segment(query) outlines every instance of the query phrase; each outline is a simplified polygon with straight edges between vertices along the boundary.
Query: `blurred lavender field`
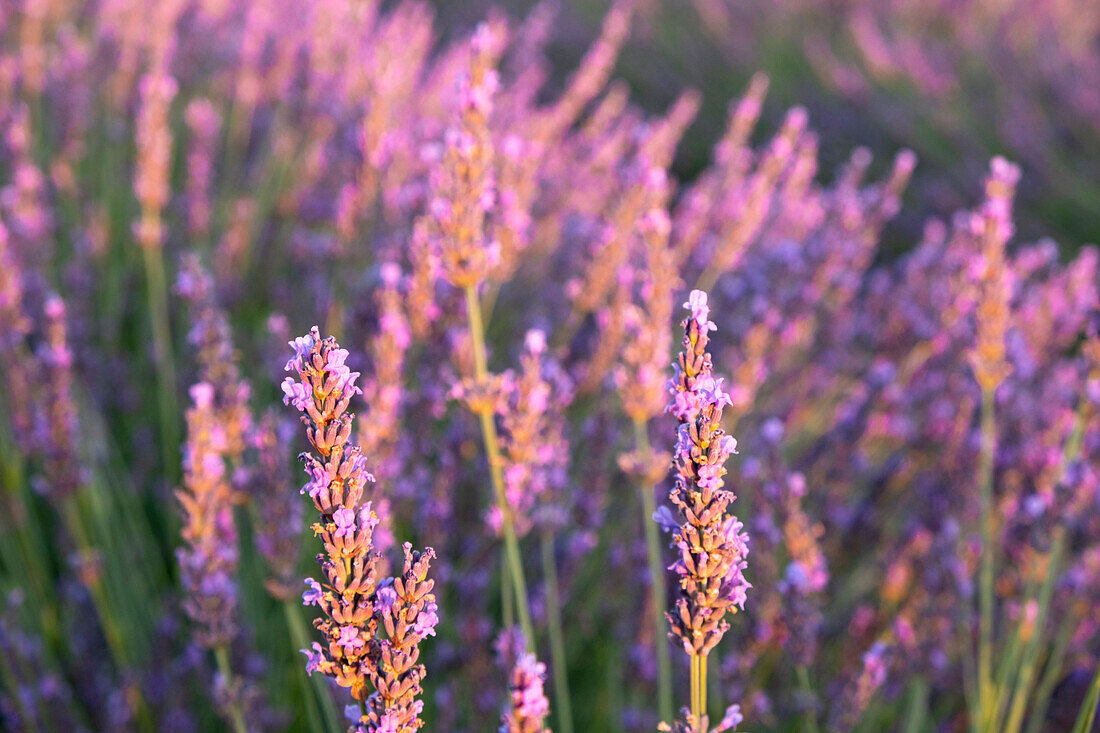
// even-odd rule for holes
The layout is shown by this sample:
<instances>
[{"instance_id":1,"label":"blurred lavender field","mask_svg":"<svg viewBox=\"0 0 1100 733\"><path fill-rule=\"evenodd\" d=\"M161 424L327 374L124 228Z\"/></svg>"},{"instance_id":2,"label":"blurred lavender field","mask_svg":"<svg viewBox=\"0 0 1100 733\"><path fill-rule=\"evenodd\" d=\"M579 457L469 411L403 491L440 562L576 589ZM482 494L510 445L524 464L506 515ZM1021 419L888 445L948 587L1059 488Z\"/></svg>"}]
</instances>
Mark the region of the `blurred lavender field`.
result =
<instances>
[{"instance_id":1,"label":"blurred lavender field","mask_svg":"<svg viewBox=\"0 0 1100 733\"><path fill-rule=\"evenodd\" d=\"M1095 731L1100 682L1100 266L1094 241L1100 221L1100 7L1084 0L735 3L729 0L509 3L222 0L11 0L0 7L0 730L594 731Z\"/></svg>"}]
</instances>

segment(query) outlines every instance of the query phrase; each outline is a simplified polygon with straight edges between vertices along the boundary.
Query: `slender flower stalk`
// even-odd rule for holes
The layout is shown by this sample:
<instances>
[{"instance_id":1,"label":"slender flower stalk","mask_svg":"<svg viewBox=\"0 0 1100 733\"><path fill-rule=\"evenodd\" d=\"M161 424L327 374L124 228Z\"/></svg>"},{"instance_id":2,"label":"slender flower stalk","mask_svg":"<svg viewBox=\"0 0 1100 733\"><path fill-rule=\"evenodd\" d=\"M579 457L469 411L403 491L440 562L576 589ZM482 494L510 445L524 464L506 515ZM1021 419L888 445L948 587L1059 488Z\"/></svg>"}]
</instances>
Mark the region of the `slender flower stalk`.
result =
<instances>
[{"instance_id":1,"label":"slender flower stalk","mask_svg":"<svg viewBox=\"0 0 1100 733\"><path fill-rule=\"evenodd\" d=\"M805 696L804 730L811 732L818 730L817 719L818 698L809 676L810 666L817 656L817 641L822 621L817 598L824 590L828 581L827 564L818 543L825 530L821 523L813 523L805 512L802 503L806 488L805 478L799 473L794 473L786 480L785 497L779 514L782 519L782 533L788 560L779 589L783 595L783 606L790 633L787 643L790 655L796 663L796 673L802 692Z\"/></svg>"},{"instance_id":2,"label":"slender flower stalk","mask_svg":"<svg viewBox=\"0 0 1100 733\"><path fill-rule=\"evenodd\" d=\"M373 533L379 522L369 503L359 505L367 484L373 481L359 446L349 441L354 418L347 406L360 391L356 384L359 375L344 364L349 354L330 337L323 340L315 326L311 333L290 343L296 352L285 368L298 376L283 380L284 401L302 412L307 435L314 452L301 454L310 479L301 491L309 495L320 515L312 530L321 540L325 551L317 557L325 577L324 584L310 578L303 599L306 606L318 606L322 613L313 624L324 636L325 645L315 642L305 651L307 672L319 671L350 690L359 707L355 730L409 733L422 727L422 703L418 698L425 669L418 663L420 641L433 634L438 620L433 584L426 576L434 551L414 552L408 543L404 544L405 560L401 576L381 578L382 556L373 549Z\"/></svg>"},{"instance_id":3,"label":"slender flower stalk","mask_svg":"<svg viewBox=\"0 0 1100 733\"><path fill-rule=\"evenodd\" d=\"M566 654L562 619L557 566L554 554L554 537L548 530L543 530L540 539L540 545L545 578L548 630L553 668L553 679L557 719L559 723L560 733L573 733L573 718L571 698L568 681L568 664Z\"/></svg>"},{"instance_id":4,"label":"slender flower stalk","mask_svg":"<svg viewBox=\"0 0 1100 733\"><path fill-rule=\"evenodd\" d=\"M1012 235L1011 203L1019 172L1018 168L1002 158L995 158L991 164L991 172L986 184L986 200L981 210L973 216L971 225L974 235L981 238L983 268L978 286L977 345L970 358L981 391L981 448L979 460L980 522L981 548L979 586L979 631L977 681L976 691L980 730L992 725L996 710L992 665L993 645L994 583L996 560L993 503L994 461L996 446L995 392L1011 371L1006 356L1005 339L1009 323L1009 285L1004 245Z\"/></svg>"},{"instance_id":5,"label":"slender flower stalk","mask_svg":"<svg viewBox=\"0 0 1100 733\"><path fill-rule=\"evenodd\" d=\"M478 286L487 279L500 260L499 244L486 238L486 213L494 203L496 195L492 164L494 154L489 126L493 97L499 83L494 65L501 49L489 25L481 24L471 41L469 68L460 79L461 120L459 125L447 130L445 151L438 171L433 174L433 198L429 204L429 217L421 225L431 231L443 275L449 283L465 293L467 320L474 361L473 399L466 401L479 419L490 469L490 477L502 527L505 559L520 621L527 643L532 645L534 636L528 605L527 592L512 508L508 503L502 469L500 447L493 414L492 381L488 372L484 328Z\"/></svg>"},{"instance_id":6,"label":"slender flower stalk","mask_svg":"<svg viewBox=\"0 0 1100 733\"><path fill-rule=\"evenodd\" d=\"M639 270L637 277L641 279L641 305L632 305L625 310L628 337L622 353L622 365L616 373L616 382L624 410L632 422L635 439L633 452L620 457L620 466L636 481L641 495L650 583L658 678L658 713L663 720L671 719L673 712L672 671L665 610L667 587L661 552L658 526L652 519L656 510L655 487L667 476L669 461L668 453L652 451L649 439L649 421L663 412L667 402L666 381L663 377L671 347L670 325L672 320L673 290L679 281L673 262L674 253L669 246L670 224L664 205L667 197L667 182L661 170L651 174L647 191L651 207L638 226L645 254L645 268Z\"/></svg>"},{"instance_id":7,"label":"slender flower stalk","mask_svg":"<svg viewBox=\"0 0 1100 733\"><path fill-rule=\"evenodd\" d=\"M667 596L667 584L662 565L659 529L653 518L657 510L654 493L657 485L667 474L668 454L655 452L650 445L647 422L634 419L633 424L635 440L635 451L622 457L623 467L636 476L642 498L648 569L651 581L651 598L653 605L654 641L658 675L658 711L662 719L669 719L672 715L673 701L671 660L667 617L663 605Z\"/></svg>"},{"instance_id":8,"label":"slender flower stalk","mask_svg":"<svg viewBox=\"0 0 1100 733\"><path fill-rule=\"evenodd\" d=\"M1073 733L1087 733L1093 729L1093 725L1097 715L1097 711L1100 706L1100 666L1094 673L1089 685L1087 693L1073 727Z\"/></svg>"},{"instance_id":9,"label":"slender flower stalk","mask_svg":"<svg viewBox=\"0 0 1100 733\"><path fill-rule=\"evenodd\" d=\"M157 6L152 41L152 67L141 80L137 132L138 157L134 178L134 192L140 206L140 217L134 225L135 237L142 251L145 267L155 361L159 383L158 390L163 451L166 464L174 472L178 447L178 407L163 253L165 234L162 216L170 195L170 167L173 141L169 121L170 106L179 88L168 67L174 42L173 31L180 3L170 0Z\"/></svg>"},{"instance_id":10,"label":"slender flower stalk","mask_svg":"<svg viewBox=\"0 0 1100 733\"><path fill-rule=\"evenodd\" d=\"M228 318L216 300L213 281L195 253L184 257L176 291L191 303L193 325L188 337L196 352L200 382L191 389L195 406L187 415L188 443L185 448L184 490L179 496L185 510L184 538L191 544L191 553L180 553L180 565L192 576L191 599L195 606L189 612L199 625L197 636L199 644L214 651L225 698L223 706L235 728L244 725L246 694L251 692L242 676L234 677L228 653L235 635L237 538L233 507L245 500L249 475L243 464L246 445L254 430L252 413L249 404L251 385L240 376L237 353L233 346Z\"/></svg>"},{"instance_id":11,"label":"slender flower stalk","mask_svg":"<svg viewBox=\"0 0 1100 733\"><path fill-rule=\"evenodd\" d=\"M743 607L750 585L744 575L749 540L737 518L726 511L735 494L723 488L726 459L736 452L736 440L721 429L722 410L731 401L713 374L711 354L707 351L709 332L717 327L710 320L706 293L694 289L685 305L691 315L682 322L685 333L674 376L669 385L672 398L669 409L679 420L678 438L673 463L676 475L670 499L679 512L679 521L672 538L679 554L672 568L678 578L679 588L674 610L668 614L673 636L680 641L691 660L691 710L684 710L686 721L674 730L705 732L710 729L706 709L706 679L707 657L730 627L724 616ZM728 712L723 726L733 717Z\"/></svg>"},{"instance_id":12,"label":"slender flower stalk","mask_svg":"<svg viewBox=\"0 0 1100 733\"><path fill-rule=\"evenodd\" d=\"M508 504L502 467L499 444L493 412L493 401L486 399L481 399L472 404L480 422L490 468L491 481L501 521L507 569L514 593L515 605L527 645L533 644L533 631L527 597L527 586L522 565L512 508ZM470 330L475 359L475 384L484 391L489 390L490 381L486 361L484 331L478 299L474 288L470 287L465 292ZM511 602L505 597L506 604Z\"/></svg>"}]
</instances>

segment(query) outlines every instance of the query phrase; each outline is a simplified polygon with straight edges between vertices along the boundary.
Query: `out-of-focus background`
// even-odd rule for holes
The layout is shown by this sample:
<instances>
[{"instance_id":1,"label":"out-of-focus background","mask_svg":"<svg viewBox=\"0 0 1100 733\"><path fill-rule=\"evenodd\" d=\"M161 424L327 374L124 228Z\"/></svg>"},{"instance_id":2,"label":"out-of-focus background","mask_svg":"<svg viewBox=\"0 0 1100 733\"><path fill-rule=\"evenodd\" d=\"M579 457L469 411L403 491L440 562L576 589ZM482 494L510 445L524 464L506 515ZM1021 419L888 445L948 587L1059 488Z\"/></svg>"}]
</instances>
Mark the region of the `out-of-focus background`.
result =
<instances>
[{"instance_id":1,"label":"out-of-focus background","mask_svg":"<svg viewBox=\"0 0 1100 733\"><path fill-rule=\"evenodd\" d=\"M639 0L634 30L615 66L615 77L629 82L633 100L653 115L668 107L686 87L702 92L700 111L677 151L674 171L688 179L706 164L709 150L724 128L727 102L740 96L754 73L765 72L771 81L757 138L777 128L788 107L804 105L819 139L820 176L827 178L861 145L876 156L872 171L883 171L894 153L905 147L916 152L922 163L909 186L901 216L885 229L885 251L895 251L914 239L926 217L960 209L977 194L989 158L1000 153L1019 163L1025 172L1017 193L1021 234L1026 238L1051 235L1067 253L1097 239L1100 223L1100 6L1090 0ZM562 18L548 47L559 79L580 59L610 4L596 0L559 0ZM433 3L448 29L472 27L489 7L503 7L521 15L535 3L514 1L497 3Z\"/></svg>"}]
</instances>

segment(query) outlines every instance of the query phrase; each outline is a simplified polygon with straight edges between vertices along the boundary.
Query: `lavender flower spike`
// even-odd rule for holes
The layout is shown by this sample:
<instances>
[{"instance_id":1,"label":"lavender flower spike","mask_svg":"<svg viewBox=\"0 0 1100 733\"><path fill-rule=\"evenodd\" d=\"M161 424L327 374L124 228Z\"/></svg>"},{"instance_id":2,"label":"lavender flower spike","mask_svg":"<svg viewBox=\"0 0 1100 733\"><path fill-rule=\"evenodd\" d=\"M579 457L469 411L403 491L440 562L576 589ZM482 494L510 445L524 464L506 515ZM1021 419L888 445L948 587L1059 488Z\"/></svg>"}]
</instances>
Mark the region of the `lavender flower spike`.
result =
<instances>
[{"instance_id":1,"label":"lavender flower spike","mask_svg":"<svg viewBox=\"0 0 1100 733\"><path fill-rule=\"evenodd\" d=\"M544 692L545 665L537 661L535 655L527 653L520 656L512 670L510 683L511 697L511 706L502 719L500 733L550 733L550 729L544 725L544 719L549 715L549 703Z\"/></svg>"},{"instance_id":2,"label":"lavender flower spike","mask_svg":"<svg viewBox=\"0 0 1100 733\"><path fill-rule=\"evenodd\" d=\"M971 224L972 233L981 241L981 272L977 295L977 344L969 356L977 381L983 390L994 391L1011 372L1011 366L1007 359L1005 341L1010 322L1011 275L1005 255L1005 245L1013 234L1012 213L1012 201L1020 174L1019 168L1003 158L996 157L991 161L990 173L985 182L986 198L978 212L972 215Z\"/></svg>"},{"instance_id":3,"label":"lavender flower spike","mask_svg":"<svg viewBox=\"0 0 1100 733\"><path fill-rule=\"evenodd\" d=\"M669 390L672 396L668 409L676 415L679 425L674 458L675 483L669 497L679 514L673 541L678 557L671 567L679 584L674 610L667 614L671 636L678 639L691 659L691 706L673 728L662 727L684 733L705 733L710 730L706 710L706 657L730 627L724 615L743 607L750 585L744 576L749 543L740 521L726 510L736 496L724 488L725 462L736 450L736 440L721 430L723 407L732 402L713 375L712 358L707 349L710 331L717 329L710 319L706 292L693 290L684 306L691 314L683 322L685 335ZM716 730L728 730L739 713L727 716Z\"/></svg>"},{"instance_id":4,"label":"lavender flower spike","mask_svg":"<svg viewBox=\"0 0 1100 733\"><path fill-rule=\"evenodd\" d=\"M712 357L707 351L708 333L717 327L710 321L706 293L695 289L684 306L692 313L683 323L685 334L674 377L669 384L672 400L668 408L680 420L674 459L675 483L669 498L679 512L680 525L673 538L679 556L672 567L680 584L674 612L668 615L673 635L681 641L687 653L704 657L720 640L730 625L723 619L728 611L743 607L750 585L744 576L749 543L740 521L726 510L736 496L724 488L725 462L736 450L736 440L721 429L722 411L731 400L712 373Z\"/></svg>"},{"instance_id":5,"label":"lavender flower spike","mask_svg":"<svg viewBox=\"0 0 1100 733\"><path fill-rule=\"evenodd\" d=\"M392 585L379 590L380 618L389 638L379 641L379 662L369 667L369 674L377 692L368 699L368 713L361 718L360 731L408 733L425 725L419 718L424 703L418 699L423 690L420 683L427 673L424 665L416 663L419 658L419 645L426 637L435 635L435 628L439 621L435 596L433 592L434 581L427 579L427 572L435 553L430 547L423 553L413 551L410 543L404 543L405 558L402 574L392 580Z\"/></svg>"},{"instance_id":6,"label":"lavender flower spike","mask_svg":"<svg viewBox=\"0 0 1100 733\"><path fill-rule=\"evenodd\" d=\"M418 664L420 642L434 634L438 619L433 581L426 577L435 551L415 552L406 542L404 566L400 577L380 578L382 557L374 548L373 533L379 521L369 502L359 507L366 484L373 481L359 446L349 442L354 417L347 409L351 399L360 392L356 384L359 374L345 365L348 354L331 338L322 339L315 326L308 335L290 343L296 354L287 362L286 370L298 374L283 381L284 401L304 413L302 420L314 452L301 455L310 479L301 491L309 495L320 515L312 530L321 538L325 552L318 557L325 577L323 583L309 578L302 602L308 606L318 606L323 614L313 622L325 641L305 651L307 672L319 671L350 690L361 712L352 730L409 733L423 727L420 681L425 677L425 666Z\"/></svg>"},{"instance_id":7,"label":"lavender flower spike","mask_svg":"<svg viewBox=\"0 0 1100 733\"><path fill-rule=\"evenodd\" d=\"M376 595L379 584L378 556L373 549L372 534L378 520L368 504L355 511L367 482L373 482L358 446L348 444L353 418L346 410L350 401L358 392L355 382L359 374L350 371L344 364L347 354L331 338L322 340L316 327L309 334L290 343L296 355L287 362L286 370L298 373L298 379L287 377L283 384L284 401L302 412L308 438L315 452L301 454L310 480L301 491L309 494L321 518L313 526L314 533L321 538L325 551L319 558L326 582L305 581L312 588L303 595L305 605L317 605L323 614L313 623L324 635L325 645L313 645L313 651L303 650L307 658L307 672L320 671L351 691L352 697L363 703L369 694L366 669L370 664L369 654L377 633Z\"/></svg>"},{"instance_id":8,"label":"lavender flower spike","mask_svg":"<svg viewBox=\"0 0 1100 733\"><path fill-rule=\"evenodd\" d=\"M233 494L224 457L225 431L219 420L215 405L215 388L207 382L199 382L190 388L194 405L186 413L188 439L183 451L184 486L176 493L185 517L182 534L185 544L176 551L181 573L181 583L188 592L183 606L195 625L195 636L201 646L211 649L228 646L236 632L237 587L234 579L238 562L237 535L232 513Z\"/></svg>"}]
</instances>

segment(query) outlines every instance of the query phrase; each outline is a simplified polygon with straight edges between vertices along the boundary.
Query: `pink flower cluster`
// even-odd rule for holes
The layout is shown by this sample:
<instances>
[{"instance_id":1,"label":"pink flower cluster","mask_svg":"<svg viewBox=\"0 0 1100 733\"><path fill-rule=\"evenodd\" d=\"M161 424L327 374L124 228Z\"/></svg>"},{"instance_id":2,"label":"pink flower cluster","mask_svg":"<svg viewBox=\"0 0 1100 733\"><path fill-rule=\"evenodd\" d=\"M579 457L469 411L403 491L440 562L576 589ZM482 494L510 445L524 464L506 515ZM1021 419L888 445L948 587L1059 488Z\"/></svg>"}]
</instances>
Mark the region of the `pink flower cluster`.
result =
<instances>
[{"instance_id":1,"label":"pink flower cluster","mask_svg":"<svg viewBox=\"0 0 1100 733\"><path fill-rule=\"evenodd\" d=\"M301 455L310 479L301 491L310 496L321 517L312 527L325 549L318 558L325 577L323 583L310 578L302 602L322 611L314 623L326 642L305 650L307 672L320 671L348 689L359 704L356 730L406 733L421 728L423 703L418 699L425 670L418 662L420 642L434 634L438 618L432 580L426 578L434 551L415 552L407 542L404 546L404 566L400 575L383 578L383 557L374 549L373 536L378 520L369 503L359 504L365 488L373 480L359 446L350 442L353 415L348 411L349 401L360 393L356 381L360 375L345 364L348 352L314 330L290 343L295 352L285 369L297 375L283 381L284 402L300 411L313 452Z\"/></svg>"},{"instance_id":2,"label":"pink flower cluster","mask_svg":"<svg viewBox=\"0 0 1100 733\"><path fill-rule=\"evenodd\" d=\"M740 521L726 511L735 494L723 488L726 459L736 452L737 441L721 429L723 407L731 402L714 373L708 348L709 332L717 328L710 319L706 293L695 289L684 306L691 314L683 323L685 334L674 377L668 385L673 398L668 408L680 421L674 457L675 483L669 499L679 511L680 525L673 537L678 556L672 568L678 578L679 590L673 611L667 615L674 635L690 655L707 656L729 628L725 613L743 608L750 585L744 575L749 540Z\"/></svg>"}]
</instances>

